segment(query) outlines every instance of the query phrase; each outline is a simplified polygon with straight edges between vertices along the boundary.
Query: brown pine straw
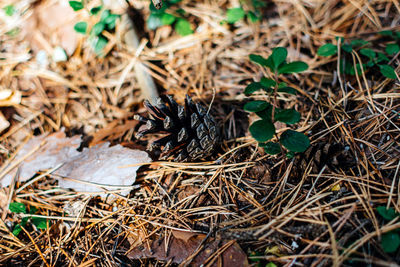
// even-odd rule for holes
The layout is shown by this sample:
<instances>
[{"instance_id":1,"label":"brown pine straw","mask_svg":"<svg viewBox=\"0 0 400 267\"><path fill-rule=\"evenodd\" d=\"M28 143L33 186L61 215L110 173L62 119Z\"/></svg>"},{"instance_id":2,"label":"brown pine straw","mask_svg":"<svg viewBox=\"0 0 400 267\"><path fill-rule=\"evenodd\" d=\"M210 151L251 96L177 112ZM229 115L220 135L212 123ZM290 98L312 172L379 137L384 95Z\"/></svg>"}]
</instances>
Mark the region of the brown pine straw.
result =
<instances>
[{"instance_id":1,"label":"brown pine straw","mask_svg":"<svg viewBox=\"0 0 400 267\"><path fill-rule=\"evenodd\" d=\"M26 231L24 227L21 227L21 229L25 232L32 243L39 254L41 258L46 265L48 267L50 266L47 262L40 249L37 245L35 241L29 233L30 232Z\"/></svg>"}]
</instances>

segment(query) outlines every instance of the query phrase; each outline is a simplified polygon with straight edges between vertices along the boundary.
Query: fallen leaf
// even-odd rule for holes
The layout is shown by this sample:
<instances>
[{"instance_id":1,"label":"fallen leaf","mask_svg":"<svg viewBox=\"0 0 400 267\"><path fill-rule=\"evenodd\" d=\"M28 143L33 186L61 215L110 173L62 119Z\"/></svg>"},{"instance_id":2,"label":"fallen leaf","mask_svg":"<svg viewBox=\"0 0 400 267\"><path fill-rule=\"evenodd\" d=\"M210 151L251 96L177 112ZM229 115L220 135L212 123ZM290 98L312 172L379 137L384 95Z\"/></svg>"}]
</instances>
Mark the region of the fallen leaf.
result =
<instances>
[{"instance_id":1,"label":"fallen leaf","mask_svg":"<svg viewBox=\"0 0 400 267\"><path fill-rule=\"evenodd\" d=\"M163 261L171 261L174 263L179 264L183 263L187 259L194 254L206 237L206 235L193 232L178 231L174 230L169 240L167 247L164 238L152 242L150 251L145 246L135 247L132 251L127 254L128 258L133 259L154 258ZM190 266L200 266L207 262L210 263L210 256L211 256L225 245L231 242L232 244L221 253L222 267L232 267L249 266L246 255L237 243L235 242L224 240L216 240L210 238L204 245L201 250L193 259L190 263ZM216 261L210 266L217 266L217 261Z\"/></svg>"},{"instance_id":2,"label":"fallen leaf","mask_svg":"<svg viewBox=\"0 0 400 267\"><path fill-rule=\"evenodd\" d=\"M127 238L127 240L131 247L137 247L144 243L145 238L146 240L146 236L145 234L142 230L138 229L133 230L129 231ZM128 226L132 229L134 229L134 227L132 224Z\"/></svg>"},{"instance_id":3,"label":"fallen leaf","mask_svg":"<svg viewBox=\"0 0 400 267\"><path fill-rule=\"evenodd\" d=\"M336 192L334 191L339 191L341 188L340 184L337 184L331 188L331 191Z\"/></svg>"},{"instance_id":4,"label":"fallen leaf","mask_svg":"<svg viewBox=\"0 0 400 267\"><path fill-rule=\"evenodd\" d=\"M7 89L5 90L0 90L0 101L4 101L2 100L7 99L12 95L12 90L7 90Z\"/></svg>"},{"instance_id":5,"label":"fallen leaf","mask_svg":"<svg viewBox=\"0 0 400 267\"><path fill-rule=\"evenodd\" d=\"M0 133L4 130L8 128L10 125L9 120L8 122L2 113L1 111L0 113Z\"/></svg>"},{"instance_id":6,"label":"fallen leaf","mask_svg":"<svg viewBox=\"0 0 400 267\"><path fill-rule=\"evenodd\" d=\"M275 255L279 257L279 256L283 256L283 254L281 252L280 248L277 246L273 246L271 247L267 247L265 250L265 254L271 254Z\"/></svg>"},{"instance_id":7,"label":"fallen leaf","mask_svg":"<svg viewBox=\"0 0 400 267\"><path fill-rule=\"evenodd\" d=\"M62 167L55 171L55 174L68 178L71 178L75 180L59 178L59 186L63 188L70 188L76 191L87 192L103 192L102 188L106 188L110 190L119 188L116 187L130 186L135 182L136 176L136 172L139 168L141 163L147 163L151 161L148 155L145 151L135 150L125 148L120 145L109 147L109 142L97 145L91 148L84 148L82 152L71 158ZM128 194L131 189L131 187L123 191L124 195ZM123 167L129 165L137 165L133 167Z\"/></svg>"},{"instance_id":8,"label":"fallen leaf","mask_svg":"<svg viewBox=\"0 0 400 267\"><path fill-rule=\"evenodd\" d=\"M4 90L0 90L0 107L10 106L14 106L20 104L21 102L21 94L19 91L15 91L7 89L2 89Z\"/></svg>"},{"instance_id":9,"label":"fallen leaf","mask_svg":"<svg viewBox=\"0 0 400 267\"><path fill-rule=\"evenodd\" d=\"M118 121L114 120L107 125L102 129L99 130L91 136L94 138L90 141L90 145L95 145L97 144L107 137L113 137L107 139L116 139L115 135L126 133L127 130L132 129L138 124L138 121L134 120L128 120L122 125L118 125Z\"/></svg>"},{"instance_id":10,"label":"fallen leaf","mask_svg":"<svg viewBox=\"0 0 400 267\"><path fill-rule=\"evenodd\" d=\"M77 199L75 199L70 201L69 201L64 205L63 210L71 217L78 217L82 211L85 207L85 202L81 200Z\"/></svg>"},{"instance_id":11,"label":"fallen leaf","mask_svg":"<svg viewBox=\"0 0 400 267\"><path fill-rule=\"evenodd\" d=\"M0 211L3 211L7 209L7 205L8 201L6 190L7 189L3 188L1 189L0 190Z\"/></svg>"},{"instance_id":12,"label":"fallen leaf","mask_svg":"<svg viewBox=\"0 0 400 267\"><path fill-rule=\"evenodd\" d=\"M61 46L68 55L72 55L78 44L78 34L74 31L73 26L78 20L76 12L73 11L66 0L54 1L53 2L43 1L34 7L32 14L21 28L26 36L35 52L43 49L50 54L52 54L52 47Z\"/></svg>"},{"instance_id":13,"label":"fallen leaf","mask_svg":"<svg viewBox=\"0 0 400 267\"><path fill-rule=\"evenodd\" d=\"M55 47L53 51L52 58L54 62L58 62L67 61L67 56L65 51L62 47L58 46L56 47Z\"/></svg>"},{"instance_id":14,"label":"fallen leaf","mask_svg":"<svg viewBox=\"0 0 400 267\"><path fill-rule=\"evenodd\" d=\"M199 196L198 203L202 203L206 197L204 194L199 194L201 190L201 188L192 186L190 185L186 185L188 186L184 186L178 194L178 200L181 201L184 199L188 198L192 198L194 196Z\"/></svg>"},{"instance_id":15,"label":"fallen leaf","mask_svg":"<svg viewBox=\"0 0 400 267\"><path fill-rule=\"evenodd\" d=\"M174 237L183 241L186 243L193 237L197 235L199 234L197 234L192 232L184 231L172 230L172 233Z\"/></svg>"},{"instance_id":16,"label":"fallen leaf","mask_svg":"<svg viewBox=\"0 0 400 267\"><path fill-rule=\"evenodd\" d=\"M79 147L81 140L80 136L75 136L71 138L67 138L64 132L60 131L47 136L45 135L38 136L31 139L22 147L13 161L16 162L23 159L23 161L19 166L19 181L23 182L29 179L38 171L53 168L63 163L68 159L80 153L76 149ZM11 182L13 178L17 173L17 169L15 168L10 172L0 181L0 185L3 187L7 187ZM27 155L36 150L33 154L27 157Z\"/></svg>"},{"instance_id":17,"label":"fallen leaf","mask_svg":"<svg viewBox=\"0 0 400 267\"><path fill-rule=\"evenodd\" d=\"M136 172L142 163L147 163L151 161L147 153L143 151L125 148L120 145L109 147L109 143L100 144L91 148L84 148L82 152L76 150L79 146L81 142L80 136L76 136L69 138L65 137L65 132L61 131L47 136L44 135L32 138L19 151L13 162L22 161L19 166L19 171L18 175L19 181L25 181L30 178L38 171L48 169L54 168L61 164L63 165L52 173L58 177L60 187L73 189L77 191L90 192L98 192L105 193L103 188L110 189L118 189L134 184L136 177ZM0 181L0 185L3 187L9 186L13 178L17 173L17 169L15 168ZM132 188L128 187L120 193L127 195ZM134 165L133 167L125 167L123 166Z\"/></svg>"}]
</instances>

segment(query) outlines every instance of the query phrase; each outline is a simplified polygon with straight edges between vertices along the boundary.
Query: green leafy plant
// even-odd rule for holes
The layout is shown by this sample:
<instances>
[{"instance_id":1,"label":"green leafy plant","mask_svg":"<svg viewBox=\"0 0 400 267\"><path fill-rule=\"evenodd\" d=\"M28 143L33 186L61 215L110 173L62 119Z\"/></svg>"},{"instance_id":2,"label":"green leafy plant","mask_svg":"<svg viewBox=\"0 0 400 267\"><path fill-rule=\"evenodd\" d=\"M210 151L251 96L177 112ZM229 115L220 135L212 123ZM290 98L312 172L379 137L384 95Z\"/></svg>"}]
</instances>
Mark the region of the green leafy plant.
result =
<instances>
[{"instance_id":1,"label":"green leafy plant","mask_svg":"<svg viewBox=\"0 0 400 267\"><path fill-rule=\"evenodd\" d=\"M106 31L113 31L115 28L117 19L119 19L121 15L114 14L108 9L104 9L102 5L94 7L88 11L91 16L100 16L98 22L93 25L88 32L88 23L84 21L78 22L74 25L74 30L81 34L88 35L93 47L96 54L100 56L104 56L104 49L108 42L108 40L103 33ZM71 8L75 11L79 11L85 8L85 1L69 1Z\"/></svg>"},{"instance_id":2,"label":"green leafy plant","mask_svg":"<svg viewBox=\"0 0 400 267\"><path fill-rule=\"evenodd\" d=\"M399 44L391 42L386 45L385 52L378 51L371 48L372 44L370 42L360 39L356 39L349 42L345 42L344 38L336 38L337 42L341 41L339 46L342 52L339 64L341 72L350 75L361 74L362 72L374 67L378 69L384 77L391 79L396 79L397 77L393 67L387 64L390 62L388 56L392 56L400 51ZM317 55L326 57L336 55L338 54L338 46L331 43L328 43L318 48ZM357 51L361 58L363 63L352 64L352 53ZM397 41L400 40L399 34L394 33L388 30L384 33L392 37Z\"/></svg>"},{"instance_id":3,"label":"green leafy plant","mask_svg":"<svg viewBox=\"0 0 400 267\"><path fill-rule=\"evenodd\" d=\"M162 7L158 9L154 6L153 2L150 2L150 10L151 14L147 20L147 25L150 30L154 30L162 26L167 25L173 25L175 30L179 35L184 36L189 35L193 33L192 25L190 23L185 17L185 10L178 8L174 8L177 3L181 2L181 0L164 0Z\"/></svg>"},{"instance_id":4,"label":"green leafy plant","mask_svg":"<svg viewBox=\"0 0 400 267\"><path fill-rule=\"evenodd\" d=\"M241 1L242 3L240 7L232 8L227 10L226 17L226 22L232 24L244 18L246 18L250 21L252 22L256 22L260 20L262 16L260 9L266 6L266 2L265 1L257 0L251 0L250 3L246 6L249 6L248 11L244 8L243 2L248 2L250 1Z\"/></svg>"},{"instance_id":5,"label":"green leafy plant","mask_svg":"<svg viewBox=\"0 0 400 267\"><path fill-rule=\"evenodd\" d=\"M43 230L47 228L47 222L45 218L34 217L32 216L28 216L22 218L20 223L15 225L13 230L12 233L17 237L22 230L23 229L21 228L26 226L28 222L30 222L38 228ZM29 212L27 211L27 207L22 203L17 202L13 202L9 204L9 209L11 212L18 213L34 215L38 210L38 209L32 206L29 208Z\"/></svg>"},{"instance_id":6,"label":"green leafy plant","mask_svg":"<svg viewBox=\"0 0 400 267\"><path fill-rule=\"evenodd\" d=\"M260 146L264 148L265 152L272 155L280 153L285 147L288 157L292 157L295 152L303 152L309 147L310 142L307 136L302 133L292 130L285 130L278 138L274 124L277 121L292 125L300 121L300 113L293 109L282 109L278 107L277 96L279 93L296 95L297 90L280 81L279 77L283 74L287 74L298 73L306 70L308 66L305 62L297 61L286 63L287 53L286 48L280 47L276 47L267 59L259 55L251 54L249 57L251 61L260 65L270 70L270 76L261 78L260 82L253 82L246 86L244 93L249 96L257 91L262 90L269 96L270 102L259 100L254 100L249 102L244 105L244 109L249 112L254 112L261 118L250 125L249 130L254 139L258 141ZM275 135L277 142L270 141Z\"/></svg>"},{"instance_id":7,"label":"green leafy plant","mask_svg":"<svg viewBox=\"0 0 400 267\"><path fill-rule=\"evenodd\" d=\"M398 229L396 230L390 231L386 233L381 236L381 245L383 249L386 253L392 253L397 251L400 246L400 236L399 234L400 230ZM390 221L396 218L396 217L400 217L400 214L396 212L393 208L386 209L386 207L382 206L378 206L376 209L379 215L385 220Z\"/></svg>"},{"instance_id":8,"label":"green leafy plant","mask_svg":"<svg viewBox=\"0 0 400 267\"><path fill-rule=\"evenodd\" d=\"M13 4L9 4L2 8L5 14L5 15L10 17L13 16L19 12ZM19 27L15 27L5 33L7 35L11 37L15 37L20 31L20 29Z\"/></svg>"},{"instance_id":9,"label":"green leafy plant","mask_svg":"<svg viewBox=\"0 0 400 267\"><path fill-rule=\"evenodd\" d=\"M3 9L5 13L7 16L11 16L15 14L16 12L15 6L11 4L6 6Z\"/></svg>"}]
</instances>

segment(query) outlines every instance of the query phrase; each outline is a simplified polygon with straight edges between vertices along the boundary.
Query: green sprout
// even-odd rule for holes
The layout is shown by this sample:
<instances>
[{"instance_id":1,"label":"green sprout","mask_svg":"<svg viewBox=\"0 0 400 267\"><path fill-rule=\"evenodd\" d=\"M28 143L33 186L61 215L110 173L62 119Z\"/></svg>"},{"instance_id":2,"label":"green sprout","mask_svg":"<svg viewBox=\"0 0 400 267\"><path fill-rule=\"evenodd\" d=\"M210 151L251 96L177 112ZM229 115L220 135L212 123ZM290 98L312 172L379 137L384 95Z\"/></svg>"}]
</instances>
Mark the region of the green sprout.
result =
<instances>
[{"instance_id":1,"label":"green sprout","mask_svg":"<svg viewBox=\"0 0 400 267\"><path fill-rule=\"evenodd\" d=\"M395 55L400 51L400 47L398 43L400 40L400 34L389 31L380 32L382 35L392 37L394 41L387 44L385 48L385 53L371 48L371 43L361 39L356 39L349 42L345 42L344 38L335 38L340 43L339 48L343 51L339 64L341 72L350 75L360 74L370 68L377 67L383 76L390 79L397 79L397 76L393 67L388 64L390 60L389 57ZM336 55L338 54L338 46L331 43L328 43L318 48L317 55L326 57ZM354 66L351 62L353 52L357 52L362 56L363 63L358 63Z\"/></svg>"},{"instance_id":2,"label":"green sprout","mask_svg":"<svg viewBox=\"0 0 400 267\"><path fill-rule=\"evenodd\" d=\"M240 7L232 8L228 9L226 15L226 22L230 23L231 24L235 23L240 20L246 18L250 21L254 23L260 20L262 16L261 12L261 8L266 6L266 2L265 1L257 0L251 0L251 3L248 4L250 10L247 11L246 12L242 4Z\"/></svg>"},{"instance_id":3,"label":"green sprout","mask_svg":"<svg viewBox=\"0 0 400 267\"><path fill-rule=\"evenodd\" d=\"M150 10L151 14L147 20L147 26L150 30L154 30L161 26L168 25L173 25L175 30L179 35L184 36L189 35L193 33L192 26L188 20L184 17L186 13L183 9L176 9L173 12L171 8L182 0L165 0L160 8L155 7L153 2L150 3Z\"/></svg>"},{"instance_id":4,"label":"green sprout","mask_svg":"<svg viewBox=\"0 0 400 267\"><path fill-rule=\"evenodd\" d=\"M396 229L383 234L382 233L381 240L381 245L383 249L386 253L392 253L397 251L400 246L400 230ZM396 212L393 208L386 209L386 207L382 206L378 206L376 209L378 213L384 220L389 221L390 221L396 218L396 217L400 217L400 214Z\"/></svg>"},{"instance_id":5,"label":"green sprout","mask_svg":"<svg viewBox=\"0 0 400 267\"><path fill-rule=\"evenodd\" d=\"M16 12L15 6L11 4L6 6L3 9L6 15L9 16L13 16Z\"/></svg>"},{"instance_id":6,"label":"green sprout","mask_svg":"<svg viewBox=\"0 0 400 267\"><path fill-rule=\"evenodd\" d=\"M32 216L28 216L22 218L20 223L16 224L12 232L17 237L22 230L22 227L25 227L29 221L39 229L43 230L48 228L47 227L47 222L45 218L36 217ZM34 215L38 210L38 209L32 206L30 208L28 213L27 211L27 207L22 203L17 202L13 202L9 204L9 209L11 212L18 213Z\"/></svg>"},{"instance_id":7,"label":"green sprout","mask_svg":"<svg viewBox=\"0 0 400 267\"><path fill-rule=\"evenodd\" d=\"M92 43L95 53L99 56L104 56L104 47L108 44L108 40L103 33L106 31L113 31L115 28L117 19L119 19L121 15L113 14L109 9L105 9L102 5L91 8L89 12L90 16L97 16L101 13L99 20L96 24L92 26L88 33L88 23L84 21L78 22L74 26L75 31L81 34L88 35ZM69 1L71 8L75 11L79 11L85 7L84 2L82 1Z\"/></svg>"},{"instance_id":8,"label":"green sprout","mask_svg":"<svg viewBox=\"0 0 400 267\"><path fill-rule=\"evenodd\" d=\"M287 74L298 73L307 70L308 66L305 62L297 61L286 63L287 53L287 49L282 47L276 47L267 59L259 55L249 55L250 60L264 67L269 69L271 73L270 77L264 77L258 82L252 82L245 88L244 95L250 95L260 90L264 91L268 94L269 99L273 99L272 103L266 101L254 100L249 102L244 105L244 109L249 112L255 112L261 119L256 121L249 127L250 134L258 141L260 146L263 147L266 153L273 155L283 152L282 149L286 149L286 155L290 158L297 152L304 152L310 146L310 142L307 136L302 133L290 129L285 131L278 137L275 128L274 123L278 121L291 125L298 123L300 120L300 113L294 109L282 109L277 106L277 94L287 94L296 95L297 91L283 82L279 80L280 75ZM277 142L270 141L275 135Z\"/></svg>"}]
</instances>

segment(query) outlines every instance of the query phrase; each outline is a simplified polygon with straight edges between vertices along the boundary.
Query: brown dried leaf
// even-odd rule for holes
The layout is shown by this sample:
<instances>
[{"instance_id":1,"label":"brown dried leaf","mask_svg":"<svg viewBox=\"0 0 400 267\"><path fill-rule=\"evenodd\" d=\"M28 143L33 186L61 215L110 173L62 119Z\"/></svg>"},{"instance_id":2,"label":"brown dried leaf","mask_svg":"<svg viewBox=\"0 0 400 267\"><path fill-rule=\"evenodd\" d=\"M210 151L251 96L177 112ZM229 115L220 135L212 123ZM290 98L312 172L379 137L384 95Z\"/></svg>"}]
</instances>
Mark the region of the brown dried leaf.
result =
<instances>
[{"instance_id":1,"label":"brown dried leaf","mask_svg":"<svg viewBox=\"0 0 400 267\"><path fill-rule=\"evenodd\" d=\"M45 1L42 4L36 5L32 15L25 23L22 28L30 42L32 47L36 52L43 49L47 51L47 53L51 54L52 47L61 46L66 51L67 55L72 55L78 44L78 34L74 31L73 26L78 20L76 14L69 5L67 1L55 1L52 3Z\"/></svg>"},{"instance_id":2,"label":"brown dried leaf","mask_svg":"<svg viewBox=\"0 0 400 267\"><path fill-rule=\"evenodd\" d=\"M140 163L147 163L151 161L147 153L143 151L125 148L119 145L109 147L109 143L104 143L91 148L84 148L82 152L76 150L79 146L81 141L80 136L75 136L71 138L66 138L65 133L61 131L47 136L44 135L33 138L24 145L17 155L14 161L23 160L19 167L19 181L25 181L34 175L37 171L53 168L60 164L64 164L53 173L62 177L58 177L60 187L69 188L79 191L90 192L104 192L103 188L119 189L121 187L132 185L135 181L137 169L140 167ZM5 187L9 185L18 171L14 169L1 180L1 186ZM131 190L128 188L123 191L125 195ZM135 165L132 167L120 168L129 165Z\"/></svg>"},{"instance_id":3,"label":"brown dried leaf","mask_svg":"<svg viewBox=\"0 0 400 267\"><path fill-rule=\"evenodd\" d=\"M172 233L175 238L182 240L186 243L193 237L199 234L191 232L183 231L172 230Z\"/></svg>"},{"instance_id":4,"label":"brown dried leaf","mask_svg":"<svg viewBox=\"0 0 400 267\"><path fill-rule=\"evenodd\" d=\"M147 163L151 161L147 153L143 151L125 148L120 145L109 147L109 143L103 143L90 148L84 148L82 152L72 158L59 169L55 171L55 174L74 179L74 180L59 178L59 186L65 188L71 188L77 191L86 192L103 192L101 188L116 189L119 187L130 186L135 182L136 176L136 172L140 166L139 163ZM125 196L131 189L129 188L124 191ZM130 167L123 167L129 165L137 165ZM80 183L79 181L85 182Z\"/></svg>"},{"instance_id":5,"label":"brown dried leaf","mask_svg":"<svg viewBox=\"0 0 400 267\"><path fill-rule=\"evenodd\" d=\"M0 90L0 107L10 106L14 106L20 104L21 102L21 94L19 91L15 91L7 89L2 89L4 90Z\"/></svg>"},{"instance_id":6,"label":"brown dried leaf","mask_svg":"<svg viewBox=\"0 0 400 267\"><path fill-rule=\"evenodd\" d=\"M49 135L43 135L35 137L28 141L20 150L14 160L16 162L23 159L23 161L19 166L19 181L25 181L33 176L37 171L53 168L79 153L76 149L79 147L81 140L80 136L75 136L71 138L67 138L64 132L60 131ZM0 185L4 187L9 186L13 178L17 173L17 169L15 168L10 172L0 181ZM36 150L33 154L27 157L27 155Z\"/></svg>"},{"instance_id":7,"label":"brown dried leaf","mask_svg":"<svg viewBox=\"0 0 400 267\"><path fill-rule=\"evenodd\" d=\"M4 130L8 128L10 125L9 120L8 122L1 111L0 113L0 133Z\"/></svg>"},{"instance_id":8,"label":"brown dried leaf","mask_svg":"<svg viewBox=\"0 0 400 267\"><path fill-rule=\"evenodd\" d=\"M189 185L187 186L185 186L178 194L178 200L181 201L184 199L188 198L192 198L192 196L197 195L195 196L200 195L198 200L197 203L202 203L205 198L205 195L199 193L201 190L201 188Z\"/></svg>"},{"instance_id":9,"label":"brown dried leaf","mask_svg":"<svg viewBox=\"0 0 400 267\"><path fill-rule=\"evenodd\" d=\"M2 211L6 210L8 201L6 190L7 189L4 188L0 189L0 211Z\"/></svg>"},{"instance_id":10,"label":"brown dried leaf","mask_svg":"<svg viewBox=\"0 0 400 267\"><path fill-rule=\"evenodd\" d=\"M155 258L156 260L168 261L172 260L173 263L180 264L182 263L195 253L206 237L206 235L197 233L173 230L167 246L165 246L166 242L163 238L152 242L150 251L144 247L135 247L127 256L131 259ZM236 242L235 242L224 250L221 255L222 259L222 267L243 266L248 266L247 256ZM210 257L222 247L230 241L223 240L225 241L209 239L204 245L201 250L190 263L190 266L200 266L206 262L210 263ZM210 266L217 266L217 261L216 261Z\"/></svg>"},{"instance_id":11,"label":"brown dried leaf","mask_svg":"<svg viewBox=\"0 0 400 267\"><path fill-rule=\"evenodd\" d=\"M134 120L128 120L122 125L118 125L118 121L116 120L108 124L107 126L93 134L93 138L90 143L90 145L95 145L97 144L107 137L108 137L112 136L114 138L109 138L111 139L115 138L114 136L120 134L125 133L130 129L132 129L137 125L138 121Z\"/></svg>"}]
</instances>

